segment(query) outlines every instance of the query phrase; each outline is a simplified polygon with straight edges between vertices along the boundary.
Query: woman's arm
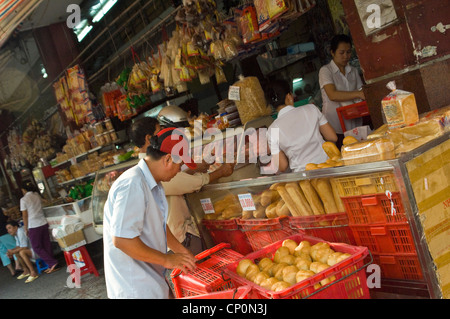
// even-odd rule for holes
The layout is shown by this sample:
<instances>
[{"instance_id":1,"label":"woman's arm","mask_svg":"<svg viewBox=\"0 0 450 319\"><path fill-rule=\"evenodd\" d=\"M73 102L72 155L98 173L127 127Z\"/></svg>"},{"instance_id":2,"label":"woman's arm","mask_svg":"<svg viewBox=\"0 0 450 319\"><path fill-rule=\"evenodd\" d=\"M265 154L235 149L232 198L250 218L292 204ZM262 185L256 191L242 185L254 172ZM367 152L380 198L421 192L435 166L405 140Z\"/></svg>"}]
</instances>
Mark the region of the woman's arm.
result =
<instances>
[{"instance_id":1,"label":"woman's arm","mask_svg":"<svg viewBox=\"0 0 450 319\"><path fill-rule=\"evenodd\" d=\"M273 168L275 168L276 172L282 172L286 171L289 167L289 161L287 157L284 152L280 150L280 151L278 154L272 155L271 166Z\"/></svg>"},{"instance_id":2,"label":"woman's arm","mask_svg":"<svg viewBox=\"0 0 450 319\"><path fill-rule=\"evenodd\" d=\"M27 210L23 210L22 213L22 217L24 225L24 227L23 225L26 234L28 237L28 214Z\"/></svg>"},{"instance_id":3,"label":"woman's arm","mask_svg":"<svg viewBox=\"0 0 450 319\"><path fill-rule=\"evenodd\" d=\"M336 133L333 127L328 123L325 124L320 126L319 128L320 132L326 142L327 141L334 142L334 143L337 142L338 138Z\"/></svg>"},{"instance_id":4,"label":"woman's arm","mask_svg":"<svg viewBox=\"0 0 450 319\"><path fill-rule=\"evenodd\" d=\"M323 87L328 97L331 101L339 102L343 102L348 101L359 98L360 99L365 100L365 96L363 91L338 91L335 86L334 84L327 84L323 86Z\"/></svg>"}]
</instances>

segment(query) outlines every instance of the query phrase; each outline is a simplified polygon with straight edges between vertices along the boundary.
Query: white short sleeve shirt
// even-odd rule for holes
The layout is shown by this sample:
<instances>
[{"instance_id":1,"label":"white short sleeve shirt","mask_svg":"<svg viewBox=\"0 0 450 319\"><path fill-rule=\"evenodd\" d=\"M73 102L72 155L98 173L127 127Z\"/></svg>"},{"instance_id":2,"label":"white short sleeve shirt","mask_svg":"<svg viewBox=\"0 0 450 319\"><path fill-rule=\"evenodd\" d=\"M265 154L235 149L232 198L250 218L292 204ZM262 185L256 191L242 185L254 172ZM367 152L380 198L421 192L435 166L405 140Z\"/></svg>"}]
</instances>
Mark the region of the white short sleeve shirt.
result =
<instances>
[{"instance_id":1,"label":"white short sleeve shirt","mask_svg":"<svg viewBox=\"0 0 450 319\"><path fill-rule=\"evenodd\" d=\"M292 171L297 172L303 170L308 163L320 163L325 162L328 158L322 147L324 140L319 130L320 126L326 124L327 120L316 106L312 104L308 104L295 108L292 106L286 106L280 110L278 117L271 125L268 130L267 137L268 143L272 154L278 154L280 150L285 153L289 161L289 166Z\"/></svg>"},{"instance_id":2,"label":"white short sleeve shirt","mask_svg":"<svg viewBox=\"0 0 450 319\"><path fill-rule=\"evenodd\" d=\"M47 224L47 221L43 212L41 199L40 195L35 192L27 192L20 200L20 211L28 211L28 228L36 228Z\"/></svg>"},{"instance_id":3,"label":"white short sleeve shirt","mask_svg":"<svg viewBox=\"0 0 450 319\"><path fill-rule=\"evenodd\" d=\"M338 67L333 60L330 63L322 67L319 72L319 81L323 103L322 111L329 122L338 134L344 134L335 108L352 104L357 102L357 100L353 100L342 102L335 102L330 100L323 87L328 84L334 84L337 91L356 91L360 89L363 84L357 69L349 65L347 65L345 69L346 75L344 75L340 72ZM349 120L343 119L347 130L349 130L362 125L362 121L361 117L356 119Z\"/></svg>"},{"instance_id":4,"label":"white short sleeve shirt","mask_svg":"<svg viewBox=\"0 0 450 319\"><path fill-rule=\"evenodd\" d=\"M164 278L164 267L133 259L122 251L114 246L112 242L112 237L132 238L139 237L145 245L163 253L167 253L167 243L166 230L168 207L163 188L160 183L156 183L145 161L142 159L137 165L124 172L113 184L109 192L104 211L104 238L104 260L105 278L108 297L114 299L118 298L123 299L127 298L156 299L168 298L169 288Z\"/></svg>"}]
</instances>

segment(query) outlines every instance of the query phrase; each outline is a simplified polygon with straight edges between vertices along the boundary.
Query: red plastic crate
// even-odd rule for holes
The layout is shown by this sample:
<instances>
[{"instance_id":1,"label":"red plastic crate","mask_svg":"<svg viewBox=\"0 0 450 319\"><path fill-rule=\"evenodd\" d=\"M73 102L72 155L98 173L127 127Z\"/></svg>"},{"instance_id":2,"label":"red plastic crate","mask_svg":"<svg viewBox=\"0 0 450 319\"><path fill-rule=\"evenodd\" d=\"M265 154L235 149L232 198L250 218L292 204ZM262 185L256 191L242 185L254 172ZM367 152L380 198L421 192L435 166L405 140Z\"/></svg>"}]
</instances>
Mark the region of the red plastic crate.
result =
<instances>
[{"instance_id":1,"label":"red plastic crate","mask_svg":"<svg viewBox=\"0 0 450 319\"><path fill-rule=\"evenodd\" d=\"M356 245L356 243L350 228L347 214L345 213L339 213L323 215L309 216L299 216L295 217L291 216L289 218L289 224L292 229L303 231L306 235L323 239L323 240L331 242L340 242L352 245Z\"/></svg>"},{"instance_id":2,"label":"red plastic crate","mask_svg":"<svg viewBox=\"0 0 450 319\"><path fill-rule=\"evenodd\" d=\"M241 229L246 235L249 242L254 252L279 240L283 239L294 234L299 232L290 228L288 219L286 215L286 217L279 217L271 219L238 219L237 222Z\"/></svg>"},{"instance_id":3,"label":"red plastic crate","mask_svg":"<svg viewBox=\"0 0 450 319\"><path fill-rule=\"evenodd\" d=\"M416 280L423 280L423 276L420 263L417 254L373 254L373 263L380 266L382 278L393 279Z\"/></svg>"},{"instance_id":4,"label":"red plastic crate","mask_svg":"<svg viewBox=\"0 0 450 319\"><path fill-rule=\"evenodd\" d=\"M342 197L341 199L346 209L350 224L361 224L384 223L392 223L407 222L407 220L401 198L399 192L394 192L390 200L385 194L380 194L365 196Z\"/></svg>"},{"instance_id":5,"label":"red plastic crate","mask_svg":"<svg viewBox=\"0 0 450 319\"><path fill-rule=\"evenodd\" d=\"M280 292L276 292L268 290L238 275L236 271L239 261L230 264L225 268L224 273L225 277L230 277L232 282L237 286L243 286L248 285L252 287L253 295L255 298L266 299L298 299L302 298L321 299L370 299L370 294L367 285L365 267L369 264L364 264L364 259L370 254L368 249L364 247L353 246L342 243L332 243L328 242L331 248L336 251L351 254L351 256L337 264ZM272 259L277 249L281 246L283 241L281 240L260 250L252 253L244 257L258 263L262 258L267 257ZM313 244L324 241L318 238L312 237L300 233L287 238L294 240L298 243L304 240L306 240ZM313 287L329 276L335 276L336 279L325 286L318 288Z\"/></svg>"},{"instance_id":6,"label":"red plastic crate","mask_svg":"<svg viewBox=\"0 0 450 319\"><path fill-rule=\"evenodd\" d=\"M171 278L174 285L175 297L179 298L204 294L219 291L235 288L232 282L223 278L222 273L224 268L229 264L241 259L243 255L230 249L230 244L222 243L195 256L198 260L196 269L184 273L179 269L174 269L171 274Z\"/></svg>"},{"instance_id":7,"label":"red plastic crate","mask_svg":"<svg viewBox=\"0 0 450 319\"><path fill-rule=\"evenodd\" d=\"M245 255L253 251L253 250L247 238L246 234L242 232L237 224L236 219L230 220L202 220L202 222L206 229L207 229L213 240L215 245L218 245L222 243L229 243L232 249L244 255Z\"/></svg>"},{"instance_id":8,"label":"red plastic crate","mask_svg":"<svg viewBox=\"0 0 450 319\"><path fill-rule=\"evenodd\" d=\"M400 223L398 224L381 224L359 225L350 225L350 228L353 233L357 245L368 247L372 253L416 253L416 249L409 224L405 223Z\"/></svg>"},{"instance_id":9,"label":"red plastic crate","mask_svg":"<svg viewBox=\"0 0 450 319\"><path fill-rule=\"evenodd\" d=\"M236 288L222 291L205 294L193 296L185 297L182 299L249 299L249 298L251 291L251 287L249 286L241 286Z\"/></svg>"}]
</instances>

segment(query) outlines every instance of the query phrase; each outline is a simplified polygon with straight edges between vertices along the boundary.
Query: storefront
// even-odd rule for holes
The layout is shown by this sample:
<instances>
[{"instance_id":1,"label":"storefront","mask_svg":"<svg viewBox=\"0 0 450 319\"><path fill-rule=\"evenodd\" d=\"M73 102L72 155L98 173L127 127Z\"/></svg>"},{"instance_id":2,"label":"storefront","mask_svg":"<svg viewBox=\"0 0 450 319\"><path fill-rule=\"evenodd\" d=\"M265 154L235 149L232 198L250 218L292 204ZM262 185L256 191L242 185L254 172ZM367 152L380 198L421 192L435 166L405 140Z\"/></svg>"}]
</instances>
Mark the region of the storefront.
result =
<instances>
[{"instance_id":1,"label":"storefront","mask_svg":"<svg viewBox=\"0 0 450 319\"><path fill-rule=\"evenodd\" d=\"M77 216L83 224L86 244L101 240L103 232L103 209L110 186L124 171L137 163L138 152L129 141L127 130L134 120L147 116L154 117L168 105L177 105L189 112L187 132L191 138L191 148L194 158L209 156L212 164L229 156L236 164L233 174L203 187L200 191L184 195L205 247L201 260L224 252L233 258L221 265L214 285L207 284L193 274L198 286L190 287L183 274L172 273L176 298L223 291L223 297L236 288L248 298L395 298L402 296L437 299L449 297L448 244L449 124L448 72L433 72L448 67L448 36L439 16L450 9L447 4L437 1L382 1L256 1L244 6L209 0L182 4L162 4L154 11L147 5L132 4L86 44L73 48L69 57L60 50L39 49L42 56L60 58L63 69L48 61L47 70L53 81L48 87L57 103L53 113L44 119L34 118L21 128L13 120L2 136L3 150L2 155L3 191L10 194L11 214L17 213L16 181L32 180L50 203L44 210L52 230L59 227L64 216ZM339 33L350 35L353 41L351 64L363 80L364 103L352 98L351 108L342 109L344 118L364 118L356 130L348 130L342 121L339 129L356 139L335 150L324 149L328 159L292 173L269 174L263 170L267 154L260 145L266 143L266 131L279 114L267 103L267 93L274 81L282 79L290 82L295 108L312 103L322 109L323 101L318 71L330 61L330 40ZM295 246L284 261L298 270L290 278L267 271L268 277L283 283L272 289L266 284L240 269L239 260L246 256L263 272L261 260L268 256L275 265L276 253L287 236L298 244L308 240L312 246L322 241L330 243L327 257L334 253L347 254L348 259L329 261L309 253L308 267L303 269L294 261ZM107 31L111 36L126 33L126 41L118 48L114 41L115 53L94 68L94 61L112 43L96 42ZM138 5L142 9L142 28L131 35L113 27L113 22L124 18L136 21ZM391 92L385 85L394 80L398 90L408 91L405 97L395 97L389 113L381 101ZM47 119L62 123L66 136L57 142L49 131ZM38 44L49 43L43 28L34 33ZM314 272L299 279L293 276L301 270ZM56 35L64 26L45 29ZM393 106L404 122L391 116ZM318 261L323 268L312 270L309 266ZM215 265L205 265L207 272L214 272ZM405 106L412 93L415 103ZM158 16L149 20L156 11Z\"/></svg>"}]
</instances>

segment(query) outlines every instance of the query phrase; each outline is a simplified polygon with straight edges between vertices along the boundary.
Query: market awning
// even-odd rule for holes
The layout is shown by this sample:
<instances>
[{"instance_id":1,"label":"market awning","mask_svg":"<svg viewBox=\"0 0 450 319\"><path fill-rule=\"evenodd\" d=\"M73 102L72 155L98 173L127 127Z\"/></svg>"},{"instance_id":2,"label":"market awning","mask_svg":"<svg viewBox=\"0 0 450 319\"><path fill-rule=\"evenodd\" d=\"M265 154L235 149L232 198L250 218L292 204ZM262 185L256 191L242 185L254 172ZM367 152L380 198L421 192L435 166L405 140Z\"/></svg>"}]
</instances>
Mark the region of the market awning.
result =
<instances>
[{"instance_id":1,"label":"market awning","mask_svg":"<svg viewBox=\"0 0 450 319\"><path fill-rule=\"evenodd\" d=\"M4 45L9 38L15 31L22 21L24 21L40 4L44 0L0 0L0 48Z\"/></svg>"}]
</instances>

